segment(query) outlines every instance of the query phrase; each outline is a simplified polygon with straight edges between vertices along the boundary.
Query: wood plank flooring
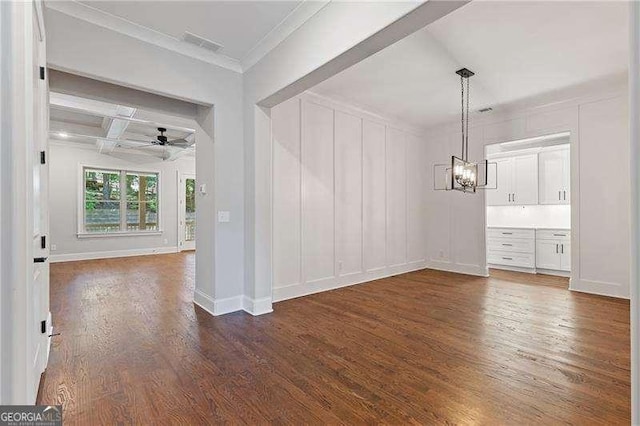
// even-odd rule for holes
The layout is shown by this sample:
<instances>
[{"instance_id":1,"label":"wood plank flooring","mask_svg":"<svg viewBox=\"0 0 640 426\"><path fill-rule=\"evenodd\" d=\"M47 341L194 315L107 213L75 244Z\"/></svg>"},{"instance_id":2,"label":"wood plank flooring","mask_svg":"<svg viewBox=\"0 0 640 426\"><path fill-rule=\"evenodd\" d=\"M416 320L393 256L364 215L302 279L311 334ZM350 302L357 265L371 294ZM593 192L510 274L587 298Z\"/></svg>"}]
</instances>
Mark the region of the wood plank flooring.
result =
<instances>
[{"instance_id":1,"label":"wood plank flooring","mask_svg":"<svg viewBox=\"0 0 640 426\"><path fill-rule=\"evenodd\" d=\"M41 404L62 404L65 424L414 424L630 424L629 305L627 301L568 292L565 278L493 271L490 279L426 270L278 303L273 314L256 317L241 312L214 318L193 304L194 253L177 254L51 264L51 302L55 331L63 334L55 338L38 399Z\"/></svg>"}]
</instances>

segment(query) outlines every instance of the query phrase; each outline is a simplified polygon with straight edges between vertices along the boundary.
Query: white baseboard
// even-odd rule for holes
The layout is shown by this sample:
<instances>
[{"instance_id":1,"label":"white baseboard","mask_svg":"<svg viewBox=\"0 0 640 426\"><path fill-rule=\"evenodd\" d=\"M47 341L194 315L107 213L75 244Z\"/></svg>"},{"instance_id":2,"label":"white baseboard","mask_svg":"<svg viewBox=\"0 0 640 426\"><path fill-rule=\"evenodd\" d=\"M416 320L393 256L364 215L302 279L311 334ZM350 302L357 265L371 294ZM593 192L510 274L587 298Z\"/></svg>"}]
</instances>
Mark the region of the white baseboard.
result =
<instances>
[{"instance_id":1,"label":"white baseboard","mask_svg":"<svg viewBox=\"0 0 640 426\"><path fill-rule=\"evenodd\" d=\"M273 312L271 298L252 299L246 296L237 296L221 299L213 299L208 295L197 289L194 289L194 303L214 316L218 316L243 310L248 313L255 316Z\"/></svg>"},{"instance_id":2,"label":"white baseboard","mask_svg":"<svg viewBox=\"0 0 640 426\"><path fill-rule=\"evenodd\" d=\"M537 268L536 267L535 272L536 274L540 274L558 276L569 278L571 277L571 273L567 271L554 270Z\"/></svg>"},{"instance_id":3,"label":"white baseboard","mask_svg":"<svg viewBox=\"0 0 640 426\"><path fill-rule=\"evenodd\" d=\"M489 273L488 268L482 266L466 264L459 264L450 262L434 260L427 262L426 268L436 270L447 272L457 273L462 274L483 277L488 277Z\"/></svg>"},{"instance_id":4,"label":"white baseboard","mask_svg":"<svg viewBox=\"0 0 640 426\"><path fill-rule=\"evenodd\" d=\"M596 281L591 280L579 279L572 277L569 284L569 290L574 291L598 295L618 298L629 299L629 289L621 284L615 283Z\"/></svg>"},{"instance_id":5,"label":"white baseboard","mask_svg":"<svg viewBox=\"0 0 640 426\"><path fill-rule=\"evenodd\" d=\"M273 289L273 302L277 302L340 288L364 283L379 279L427 268L424 261L417 261L411 263L384 268L378 268L369 271L358 273L351 273L347 275L333 277L306 283L298 283Z\"/></svg>"},{"instance_id":6,"label":"white baseboard","mask_svg":"<svg viewBox=\"0 0 640 426\"><path fill-rule=\"evenodd\" d=\"M244 295L243 300L243 310L250 314L254 316L262 315L264 314L273 312L272 305L272 299L269 297L258 299L252 299Z\"/></svg>"},{"instance_id":7,"label":"white baseboard","mask_svg":"<svg viewBox=\"0 0 640 426\"><path fill-rule=\"evenodd\" d=\"M513 266L489 264L488 267L492 269L496 269L510 271L526 273L531 274L536 274L537 272L536 268L530 268Z\"/></svg>"},{"instance_id":8,"label":"white baseboard","mask_svg":"<svg viewBox=\"0 0 640 426\"><path fill-rule=\"evenodd\" d=\"M194 289L194 303L201 307L212 315L217 316L242 310L243 306L243 296L238 296L222 299L213 299L208 295L197 289Z\"/></svg>"},{"instance_id":9,"label":"white baseboard","mask_svg":"<svg viewBox=\"0 0 640 426\"><path fill-rule=\"evenodd\" d=\"M52 254L49 259L50 263L54 263L72 261L87 260L111 258L136 256L174 253L178 252L178 247L158 247L156 248L137 249L117 250L111 251L91 252L60 254Z\"/></svg>"}]
</instances>

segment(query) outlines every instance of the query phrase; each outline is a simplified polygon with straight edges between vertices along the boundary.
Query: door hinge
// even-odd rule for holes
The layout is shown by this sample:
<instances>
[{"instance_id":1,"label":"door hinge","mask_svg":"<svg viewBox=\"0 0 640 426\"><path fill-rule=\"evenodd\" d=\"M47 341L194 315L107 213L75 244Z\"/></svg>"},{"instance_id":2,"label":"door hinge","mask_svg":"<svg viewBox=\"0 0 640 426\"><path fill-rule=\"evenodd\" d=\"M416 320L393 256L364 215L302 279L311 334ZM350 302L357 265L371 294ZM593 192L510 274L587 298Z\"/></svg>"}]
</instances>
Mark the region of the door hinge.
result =
<instances>
[{"instance_id":1,"label":"door hinge","mask_svg":"<svg viewBox=\"0 0 640 426\"><path fill-rule=\"evenodd\" d=\"M44 151L40 151L40 163L42 164L46 164L46 152Z\"/></svg>"},{"instance_id":2,"label":"door hinge","mask_svg":"<svg viewBox=\"0 0 640 426\"><path fill-rule=\"evenodd\" d=\"M44 249L46 248L46 236L41 236L41 248Z\"/></svg>"},{"instance_id":3,"label":"door hinge","mask_svg":"<svg viewBox=\"0 0 640 426\"><path fill-rule=\"evenodd\" d=\"M45 67L41 66L39 68L39 72L40 78L41 80L45 80Z\"/></svg>"},{"instance_id":4,"label":"door hinge","mask_svg":"<svg viewBox=\"0 0 640 426\"><path fill-rule=\"evenodd\" d=\"M41 334L45 334L46 332L46 320L42 320L44 321L41 321Z\"/></svg>"}]
</instances>

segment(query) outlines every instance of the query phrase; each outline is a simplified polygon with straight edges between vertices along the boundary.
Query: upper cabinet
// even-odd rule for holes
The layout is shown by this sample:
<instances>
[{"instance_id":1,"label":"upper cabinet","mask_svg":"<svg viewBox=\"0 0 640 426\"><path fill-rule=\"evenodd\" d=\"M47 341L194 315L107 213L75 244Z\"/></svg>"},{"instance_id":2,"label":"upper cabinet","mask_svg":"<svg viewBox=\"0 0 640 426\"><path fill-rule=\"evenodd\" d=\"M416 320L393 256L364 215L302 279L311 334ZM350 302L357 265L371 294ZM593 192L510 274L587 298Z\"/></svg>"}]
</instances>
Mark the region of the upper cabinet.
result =
<instances>
[{"instance_id":1,"label":"upper cabinet","mask_svg":"<svg viewBox=\"0 0 640 426\"><path fill-rule=\"evenodd\" d=\"M568 145L563 147L544 150L539 153L538 168L539 166L539 200L540 204L570 204L570 157Z\"/></svg>"},{"instance_id":2,"label":"upper cabinet","mask_svg":"<svg viewBox=\"0 0 640 426\"><path fill-rule=\"evenodd\" d=\"M493 206L518 205L533 205L538 204L538 158L537 154L528 154L511 157L496 158L489 161L497 163L497 189L486 190L487 204Z\"/></svg>"}]
</instances>

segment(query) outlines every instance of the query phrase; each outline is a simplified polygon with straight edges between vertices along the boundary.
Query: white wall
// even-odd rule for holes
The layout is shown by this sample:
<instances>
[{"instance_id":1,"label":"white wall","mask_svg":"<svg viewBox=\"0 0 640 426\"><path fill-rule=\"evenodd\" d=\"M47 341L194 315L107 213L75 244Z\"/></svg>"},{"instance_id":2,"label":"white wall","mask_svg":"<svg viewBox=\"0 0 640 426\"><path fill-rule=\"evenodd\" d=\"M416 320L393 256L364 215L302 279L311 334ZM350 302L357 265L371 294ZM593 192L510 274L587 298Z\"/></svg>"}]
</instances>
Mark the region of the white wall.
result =
<instances>
[{"instance_id":1,"label":"white wall","mask_svg":"<svg viewBox=\"0 0 640 426\"><path fill-rule=\"evenodd\" d=\"M57 69L133 88L205 105L196 119L202 124L206 136L212 139L212 143L199 143L196 161L199 182L207 184L208 195L198 198L203 214L198 214L196 265L196 296L198 303L217 314L215 300L237 297L242 298L244 277L244 177L242 111L242 74L191 58L61 13L47 8L46 21L49 40L47 53L49 66ZM227 223L217 223L216 210L229 211L231 220Z\"/></svg>"},{"instance_id":2,"label":"white wall","mask_svg":"<svg viewBox=\"0 0 640 426\"><path fill-rule=\"evenodd\" d=\"M177 172L195 174L195 157L184 157L174 161L128 161L124 158L137 158L130 153L121 159L99 153L94 149L89 149L56 142L52 142L49 149L50 161L50 217L51 223L50 244L56 246L56 250L51 252L51 262L70 260L111 257L150 253L175 252L178 248L178 212L177 199L178 195ZM80 170L82 166L97 167L109 169L160 172L160 207L161 235L135 236L122 236L83 238L77 236L79 218L77 213L79 200L78 194L82 186Z\"/></svg>"},{"instance_id":3,"label":"white wall","mask_svg":"<svg viewBox=\"0 0 640 426\"><path fill-rule=\"evenodd\" d=\"M527 227L550 228L571 228L571 209L570 205L528 205L526 206L487 206L486 218L487 226L500 227Z\"/></svg>"},{"instance_id":4,"label":"white wall","mask_svg":"<svg viewBox=\"0 0 640 426\"><path fill-rule=\"evenodd\" d=\"M427 168L425 143L415 130L395 121L383 119L358 109L311 94L304 94L272 108L273 174L273 297L276 301L425 267L426 235L425 193Z\"/></svg>"},{"instance_id":5,"label":"white wall","mask_svg":"<svg viewBox=\"0 0 640 426\"><path fill-rule=\"evenodd\" d=\"M470 158L482 159L484 145L565 131L571 131L571 181L572 275L570 288L574 290L625 298L629 297L629 278L630 174L628 158L629 148L626 88L617 86L571 98L558 98L557 94L547 95L501 113L490 114L484 118L475 117L470 140ZM458 193L428 191L428 205L440 207L429 211L429 265L460 272L479 272L487 266L484 242L485 219L490 223L497 219L495 215L485 217L484 194L475 196ZM459 130L456 124L430 129L427 134L429 152L428 157L446 161L451 152L459 152Z\"/></svg>"},{"instance_id":6,"label":"white wall","mask_svg":"<svg viewBox=\"0 0 640 426\"><path fill-rule=\"evenodd\" d=\"M466 1L426 2L364 2L360 3L330 2L266 56L243 75L244 104L245 205L245 295L258 300L271 301L273 255L271 193L272 157L270 108L312 87L316 84L399 40L417 30L464 5Z\"/></svg>"}]
</instances>

